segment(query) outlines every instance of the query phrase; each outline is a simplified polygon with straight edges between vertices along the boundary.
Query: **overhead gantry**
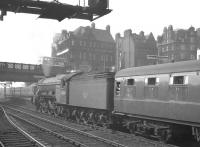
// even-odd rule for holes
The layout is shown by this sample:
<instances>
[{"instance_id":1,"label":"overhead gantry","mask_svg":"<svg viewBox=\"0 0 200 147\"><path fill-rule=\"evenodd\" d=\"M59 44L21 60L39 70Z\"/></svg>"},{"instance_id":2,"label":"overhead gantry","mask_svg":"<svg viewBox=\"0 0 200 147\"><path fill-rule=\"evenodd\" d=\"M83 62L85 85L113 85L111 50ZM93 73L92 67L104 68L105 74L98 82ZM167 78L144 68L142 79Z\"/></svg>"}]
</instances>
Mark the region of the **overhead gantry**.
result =
<instances>
[{"instance_id":1,"label":"overhead gantry","mask_svg":"<svg viewBox=\"0 0 200 147\"><path fill-rule=\"evenodd\" d=\"M109 0L88 0L88 6L85 6L85 0L84 1L84 6L78 5L75 6L59 2L58 0L55 0L51 2L38 0L0 0L0 8L1 12L0 16L0 20L3 20L3 17L7 14L7 10L8 11L16 13L24 13L35 14L39 15L39 18L55 19L56 20L61 21L67 18L71 19L72 18L89 20L92 21L109 13L112 11L109 7ZM80 4L80 0L79 0L79 4Z\"/></svg>"}]
</instances>

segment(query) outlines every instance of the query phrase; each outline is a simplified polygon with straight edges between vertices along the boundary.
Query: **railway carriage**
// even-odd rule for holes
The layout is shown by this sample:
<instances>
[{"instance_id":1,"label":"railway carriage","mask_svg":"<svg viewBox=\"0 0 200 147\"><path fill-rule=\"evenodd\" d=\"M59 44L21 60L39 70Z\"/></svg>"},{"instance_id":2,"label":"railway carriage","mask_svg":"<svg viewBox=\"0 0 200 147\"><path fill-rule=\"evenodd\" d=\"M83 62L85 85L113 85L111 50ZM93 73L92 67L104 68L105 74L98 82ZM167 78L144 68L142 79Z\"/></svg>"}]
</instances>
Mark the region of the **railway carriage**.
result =
<instances>
[{"instance_id":1,"label":"railway carriage","mask_svg":"<svg viewBox=\"0 0 200 147\"><path fill-rule=\"evenodd\" d=\"M122 70L116 73L115 80L114 114L117 115L121 123L123 118L123 122L126 122L126 125L132 132L142 134L148 134L153 137L161 137L166 139L170 138L173 133L177 135L187 133L192 133L196 138L199 142L200 132L199 128L200 124L200 99L199 95L200 89L200 61L186 61L182 62L154 65L139 67L130 68Z\"/></svg>"}]
</instances>

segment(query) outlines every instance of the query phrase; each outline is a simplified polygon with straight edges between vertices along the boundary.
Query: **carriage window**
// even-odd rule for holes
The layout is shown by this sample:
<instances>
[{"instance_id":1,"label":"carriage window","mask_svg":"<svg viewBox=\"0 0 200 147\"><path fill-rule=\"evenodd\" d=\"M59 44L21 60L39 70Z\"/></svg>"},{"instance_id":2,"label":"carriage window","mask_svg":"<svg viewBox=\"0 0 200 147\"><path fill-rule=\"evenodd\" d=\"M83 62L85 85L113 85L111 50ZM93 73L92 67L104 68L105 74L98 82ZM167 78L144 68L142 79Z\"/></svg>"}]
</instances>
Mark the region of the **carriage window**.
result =
<instances>
[{"instance_id":1,"label":"carriage window","mask_svg":"<svg viewBox=\"0 0 200 147\"><path fill-rule=\"evenodd\" d=\"M135 85L135 80L133 79L127 79L127 85Z\"/></svg>"},{"instance_id":2,"label":"carriage window","mask_svg":"<svg viewBox=\"0 0 200 147\"><path fill-rule=\"evenodd\" d=\"M148 78L148 82L147 85L156 85L156 78Z\"/></svg>"},{"instance_id":3,"label":"carriage window","mask_svg":"<svg viewBox=\"0 0 200 147\"><path fill-rule=\"evenodd\" d=\"M173 79L173 84L184 84L184 76L175 76Z\"/></svg>"},{"instance_id":4,"label":"carriage window","mask_svg":"<svg viewBox=\"0 0 200 147\"><path fill-rule=\"evenodd\" d=\"M119 96L120 94L120 82L116 82L116 95Z\"/></svg>"}]
</instances>

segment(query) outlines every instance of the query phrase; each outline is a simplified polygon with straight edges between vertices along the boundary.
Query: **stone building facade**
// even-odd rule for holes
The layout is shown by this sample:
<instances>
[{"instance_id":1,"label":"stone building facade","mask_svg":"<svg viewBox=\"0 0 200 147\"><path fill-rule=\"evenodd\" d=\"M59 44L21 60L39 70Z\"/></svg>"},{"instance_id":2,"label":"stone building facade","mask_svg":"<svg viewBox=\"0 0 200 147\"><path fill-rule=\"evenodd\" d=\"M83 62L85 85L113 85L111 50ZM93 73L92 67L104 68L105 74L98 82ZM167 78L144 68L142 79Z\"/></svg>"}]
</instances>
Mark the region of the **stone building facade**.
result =
<instances>
[{"instance_id":1,"label":"stone building facade","mask_svg":"<svg viewBox=\"0 0 200 147\"><path fill-rule=\"evenodd\" d=\"M157 55L157 52L156 41L152 33L151 33L148 35L144 35L144 33L142 30L139 34L133 33L132 34L132 30L129 29L124 31L124 37L122 37L119 33L115 35L116 47L116 69L118 70L126 68L133 67L148 65L156 64L156 60L147 59L147 55Z\"/></svg>"},{"instance_id":2,"label":"stone building facade","mask_svg":"<svg viewBox=\"0 0 200 147\"><path fill-rule=\"evenodd\" d=\"M200 37L199 29L197 30L196 31L194 27L190 27L189 29L180 29L174 30L172 25L169 26L164 28L163 33L160 37L159 35L157 39L158 55L161 56L168 56L168 59L160 61L160 63L173 62L189 60L193 60L197 59L197 50L199 47L199 35Z\"/></svg>"},{"instance_id":3,"label":"stone building facade","mask_svg":"<svg viewBox=\"0 0 200 147\"><path fill-rule=\"evenodd\" d=\"M111 34L109 25L106 26L106 29L99 29L95 28L95 24L93 23L92 22L91 26L83 27L82 26L73 31L67 32L69 31L63 30L60 34L56 34L52 45L52 57L56 57L65 58L67 61L67 70L78 70L95 71L97 72L110 71L115 64L115 55L116 53L115 42Z\"/></svg>"}]
</instances>

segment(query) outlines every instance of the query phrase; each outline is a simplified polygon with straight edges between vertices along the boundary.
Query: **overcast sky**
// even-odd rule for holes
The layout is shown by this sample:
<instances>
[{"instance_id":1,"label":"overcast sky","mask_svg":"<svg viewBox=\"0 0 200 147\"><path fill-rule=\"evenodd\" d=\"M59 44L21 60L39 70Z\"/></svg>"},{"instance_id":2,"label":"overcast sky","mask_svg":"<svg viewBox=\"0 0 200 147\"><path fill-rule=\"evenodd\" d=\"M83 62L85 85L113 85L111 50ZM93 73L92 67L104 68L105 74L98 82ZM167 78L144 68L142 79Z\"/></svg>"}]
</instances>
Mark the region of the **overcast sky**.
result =
<instances>
[{"instance_id":1,"label":"overcast sky","mask_svg":"<svg viewBox=\"0 0 200 147\"><path fill-rule=\"evenodd\" d=\"M174 29L181 28L186 29L193 25L196 29L200 27L200 21L199 17L200 11L200 0L110 0L110 8L114 10L109 14L99 19L94 21L96 24L96 28L103 29L109 24L111 27L111 32L114 38L115 34L119 32L123 35L124 30L128 29L132 29L132 33L139 33L142 29L146 34L153 33L155 38L163 32L163 28L169 25L173 25ZM7 16L4 16L4 21L0 21L0 62L9 62L30 63L34 64L38 63L39 57L44 56L50 56L51 50L51 44L55 33L60 33L62 29L67 29L65 30L71 31L75 30L77 27L91 25L91 22L86 20L70 19L66 19L61 22L55 20L43 19L37 19L38 15L23 14L8 12ZM78 0L61 0L59 1L71 4L78 4Z\"/></svg>"}]
</instances>

